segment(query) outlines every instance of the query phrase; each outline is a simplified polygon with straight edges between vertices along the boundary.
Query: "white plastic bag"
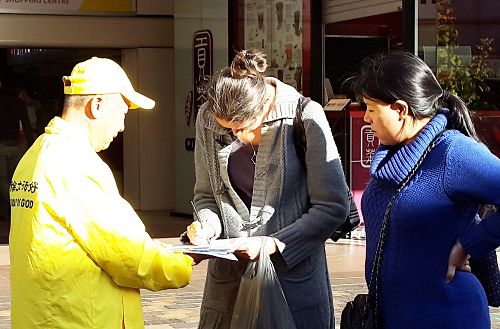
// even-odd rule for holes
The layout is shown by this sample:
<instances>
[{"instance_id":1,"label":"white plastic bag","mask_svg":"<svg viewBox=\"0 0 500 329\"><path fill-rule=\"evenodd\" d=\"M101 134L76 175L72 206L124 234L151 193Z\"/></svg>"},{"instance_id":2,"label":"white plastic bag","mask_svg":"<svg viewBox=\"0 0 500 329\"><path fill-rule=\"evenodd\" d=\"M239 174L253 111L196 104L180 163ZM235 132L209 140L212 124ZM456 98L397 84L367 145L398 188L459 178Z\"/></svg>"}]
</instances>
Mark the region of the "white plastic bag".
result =
<instances>
[{"instance_id":1,"label":"white plastic bag","mask_svg":"<svg viewBox=\"0 0 500 329\"><path fill-rule=\"evenodd\" d=\"M250 261L242 278L235 304L230 329L296 329L292 316L275 270L265 247L265 238L261 247L259 259L256 261Z\"/></svg>"}]
</instances>

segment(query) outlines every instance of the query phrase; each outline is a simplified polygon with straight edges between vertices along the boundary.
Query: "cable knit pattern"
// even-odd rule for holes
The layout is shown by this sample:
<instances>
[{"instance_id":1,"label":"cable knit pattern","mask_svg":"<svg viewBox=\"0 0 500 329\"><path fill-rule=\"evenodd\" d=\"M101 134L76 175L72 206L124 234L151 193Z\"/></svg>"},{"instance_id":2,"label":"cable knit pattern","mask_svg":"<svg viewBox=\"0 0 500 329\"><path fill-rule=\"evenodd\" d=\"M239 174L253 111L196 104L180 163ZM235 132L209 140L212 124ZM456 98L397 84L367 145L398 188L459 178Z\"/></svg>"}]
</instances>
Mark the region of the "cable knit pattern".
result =
<instances>
[{"instance_id":1,"label":"cable knit pattern","mask_svg":"<svg viewBox=\"0 0 500 329\"><path fill-rule=\"evenodd\" d=\"M392 208L384 247L379 292L383 328L419 329L456 328L482 329L490 328L489 312L484 291L473 274L457 271L453 280L447 285L445 278L450 250L457 239L461 241L467 251L475 257L500 246L500 219L498 213L476 226L470 227L479 204L491 204L500 205L500 160L483 145L455 130L448 130L439 139L435 147L428 155L414 177L396 199ZM370 169L371 179L362 197L362 208L367 232L366 281L370 280L374 256L387 203L399 184L409 173L434 137L447 126L446 110L433 118L412 143L397 147L380 146L375 155Z\"/></svg>"}]
</instances>

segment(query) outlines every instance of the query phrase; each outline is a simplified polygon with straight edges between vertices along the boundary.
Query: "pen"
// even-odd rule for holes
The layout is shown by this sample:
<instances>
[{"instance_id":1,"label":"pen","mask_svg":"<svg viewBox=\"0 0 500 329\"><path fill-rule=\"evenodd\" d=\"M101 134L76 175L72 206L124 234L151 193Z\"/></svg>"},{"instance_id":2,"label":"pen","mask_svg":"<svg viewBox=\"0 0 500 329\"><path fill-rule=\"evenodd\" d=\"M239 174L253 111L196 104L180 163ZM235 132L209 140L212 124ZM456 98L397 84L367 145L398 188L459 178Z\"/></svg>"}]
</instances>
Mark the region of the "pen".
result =
<instances>
[{"instance_id":1,"label":"pen","mask_svg":"<svg viewBox=\"0 0 500 329\"><path fill-rule=\"evenodd\" d=\"M197 221L201 224L205 222L201 220L198 214L198 212L195 206L193 201L191 200L190 202L192 206L194 213L194 217L195 221ZM210 245L210 239L206 239L208 245L209 243ZM200 225L201 228L204 225Z\"/></svg>"},{"instance_id":2,"label":"pen","mask_svg":"<svg viewBox=\"0 0 500 329\"><path fill-rule=\"evenodd\" d=\"M191 200L190 202L192 206L194 213L194 218L195 220L200 222L201 224L201 221L196 208L193 201Z\"/></svg>"}]
</instances>

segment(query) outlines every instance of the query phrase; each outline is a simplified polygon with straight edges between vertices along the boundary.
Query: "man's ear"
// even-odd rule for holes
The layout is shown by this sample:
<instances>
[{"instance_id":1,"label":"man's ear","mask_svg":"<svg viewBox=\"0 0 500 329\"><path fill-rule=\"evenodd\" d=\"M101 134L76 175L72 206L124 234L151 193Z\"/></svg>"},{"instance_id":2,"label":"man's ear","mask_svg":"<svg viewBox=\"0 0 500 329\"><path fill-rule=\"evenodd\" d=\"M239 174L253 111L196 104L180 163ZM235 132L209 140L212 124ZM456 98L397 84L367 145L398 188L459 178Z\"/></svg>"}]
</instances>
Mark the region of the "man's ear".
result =
<instances>
[{"instance_id":1,"label":"man's ear","mask_svg":"<svg viewBox=\"0 0 500 329\"><path fill-rule=\"evenodd\" d=\"M94 96L90 101L89 103L90 107L90 112L93 118L97 119L98 118L102 116L102 111L103 111L102 107L103 99L101 96Z\"/></svg>"},{"instance_id":2,"label":"man's ear","mask_svg":"<svg viewBox=\"0 0 500 329\"><path fill-rule=\"evenodd\" d=\"M409 107L407 103L405 101L401 100L396 100L395 102L391 104L391 109L392 109L398 112L399 116L400 121L401 120L409 114Z\"/></svg>"}]
</instances>

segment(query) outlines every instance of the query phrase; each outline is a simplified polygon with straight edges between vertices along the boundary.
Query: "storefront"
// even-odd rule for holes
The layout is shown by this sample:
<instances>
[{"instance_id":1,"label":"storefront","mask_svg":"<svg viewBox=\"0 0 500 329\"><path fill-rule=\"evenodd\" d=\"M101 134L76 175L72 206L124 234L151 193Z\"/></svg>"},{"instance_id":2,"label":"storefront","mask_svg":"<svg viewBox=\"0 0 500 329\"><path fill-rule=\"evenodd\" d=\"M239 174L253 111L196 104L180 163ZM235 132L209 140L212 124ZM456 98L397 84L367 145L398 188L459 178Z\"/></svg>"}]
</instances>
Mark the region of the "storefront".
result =
<instances>
[{"instance_id":1,"label":"storefront","mask_svg":"<svg viewBox=\"0 0 500 329\"><path fill-rule=\"evenodd\" d=\"M361 59L377 51L391 51L397 49L407 49L423 56L423 47L436 31L428 26L433 19L422 16L433 1L414 0L374 1L250 0L174 0L166 1L143 0L137 1L134 13L101 16L13 15L0 23L11 36L4 38L3 44L10 47L22 45L29 47L87 47L121 49L123 64L141 90L158 100L157 110L149 113L132 113L128 116L127 129L123 137L124 149L123 155L124 193L137 209L171 209L179 213L189 214L194 182L193 154L195 133L194 122L197 110L204 100L203 86L213 73L227 65L236 49L255 47L263 48L270 54L271 66L270 74L284 80L319 102L325 102L325 77L330 80L334 97L350 97L341 89L343 83ZM372 148L362 149L362 144L354 145L355 139L370 144L368 131L358 113L347 116L357 123L347 123L344 132L346 151L343 157L350 184L354 184L353 177L367 177L354 173L351 162L355 160L350 152L358 149L360 154L369 157ZM361 166L361 157L354 166L366 171L366 163ZM484 8L486 0L482 0L479 7Z\"/></svg>"},{"instance_id":2,"label":"storefront","mask_svg":"<svg viewBox=\"0 0 500 329\"><path fill-rule=\"evenodd\" d=\"M117 171L123 170L122 178L124 195L136 209L147 210L171 209L178 213L189 214L194 182L193 152L195 141L194 122L197 110L205 98L203 87L212 74L228 64L236 49L258 47L268 51L271 64L269 73L296 87L306 95L323 104L331 97L350 98L347 80L361 59L375 52L406 49L424 56L424 48L435 33L431 26L432 18L425 18L418 13L434 4L424 4L424 0L358 1L269 0L124 0L110 2L83 0L74 8L68 8L69 2L1 2L0 7L0 47L12 49L48 49L47 54L57 49L74 50L79 53L94 49L103 55L107 52L124 66L137 88L157 101L155 111L132 112L127 116L126 129L123 135L123 159ZM355 175L352 166L353 150L369 156L371 149L362 150L362 144L354 145L355 141L370 137L359 113L351 115L344 111L343 141L337 139L337 145L343 143L346 152L343 156L350 185ZM66 61L64 71L74 64L76 58ZM55 76L55 66L48 65L45 69ZM19 56L18 60L38 55ZM325 90L332 85L330 96ZM358 164L362 170L367 170L365 165ZM111 3L121 4L113 9Z\"/></svg>"},{"instance_id":3,"label":"storefront","mask_svg":"<svg viewBox=\"0 0 500 329\"><path fill-rule=\"evenodd\" d=\"M491 0L481 0L472 2L464 0L420 0L419 11L418 29L419 33L418 46L418 53L437 74L439 81L445 81L444 87L455 92L465 100L472 112L477 131L483 141L495 155L500 156L500 90L500 49L497 44L500 39L500 22L498 18L499 1ZM488 49L488 38L491 42L492 49ZM450 65L451 59L454 64ZM449 73L455 71L454 75Z\"/></svg>"},{"instance_id":4,"label":"storefront","mask_svg":"<svg viewBox=\"0 0 500 329\"><path fill-rule=\"evenodd\" d=\"M54 90L61 90L60 75L69 73L74 64L94 55L111 57L122 64L137 89L157 100L155 111L131 112L126 118L126 129L123 135L123 152L118 148L116 156L123 158L122 164L114 167L118 183L126 198L138 209L171 209L175 207L175 169L172 156L175 152L174 139L174 74L173 1L133 0L108 1L82 0L78 1L4 1L0 3L0 46L9 53L7 60L13 69L26 75L30 74L46 80L40 92L47 94ZM60 104L54 105L60 109Z\"/></svg>"}]
</instances>

